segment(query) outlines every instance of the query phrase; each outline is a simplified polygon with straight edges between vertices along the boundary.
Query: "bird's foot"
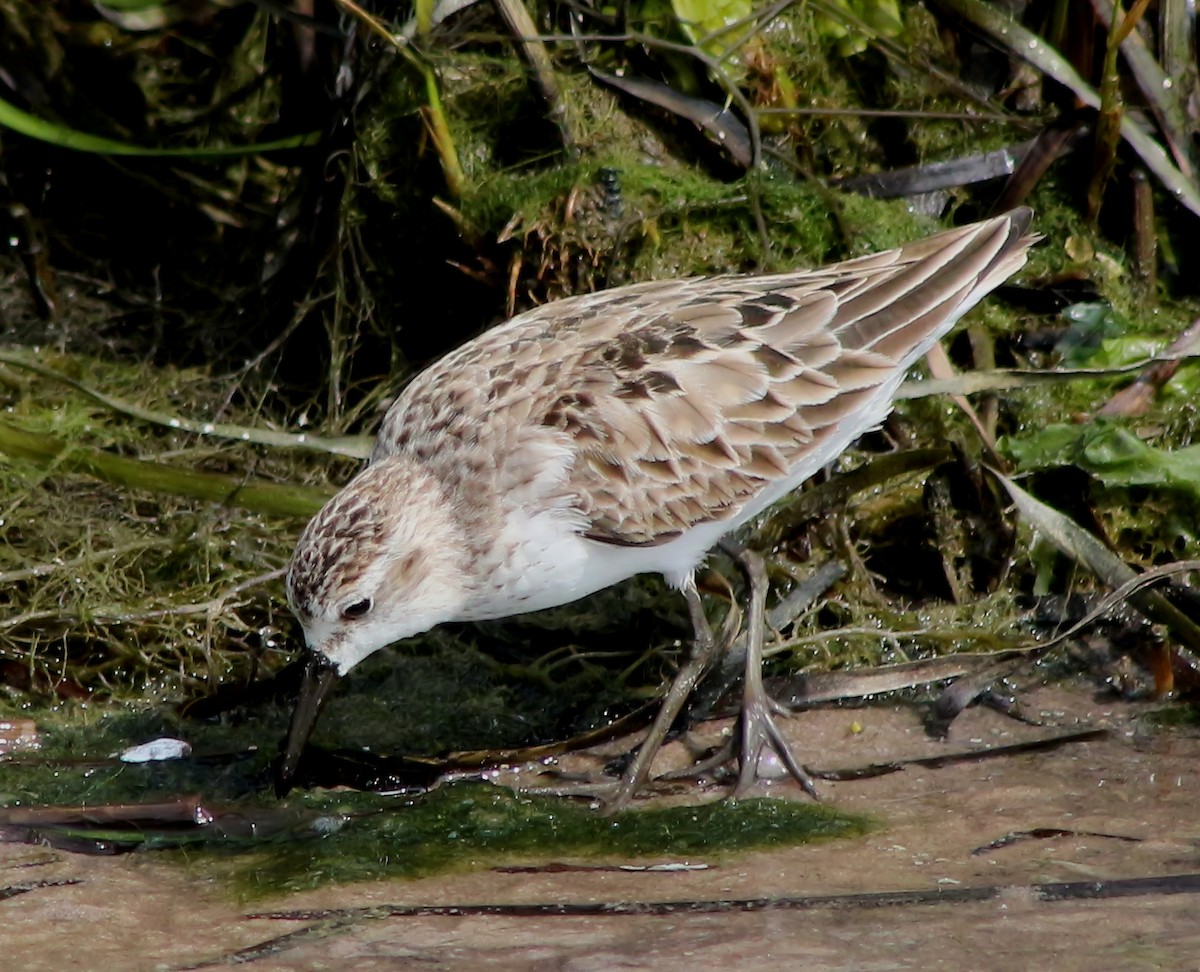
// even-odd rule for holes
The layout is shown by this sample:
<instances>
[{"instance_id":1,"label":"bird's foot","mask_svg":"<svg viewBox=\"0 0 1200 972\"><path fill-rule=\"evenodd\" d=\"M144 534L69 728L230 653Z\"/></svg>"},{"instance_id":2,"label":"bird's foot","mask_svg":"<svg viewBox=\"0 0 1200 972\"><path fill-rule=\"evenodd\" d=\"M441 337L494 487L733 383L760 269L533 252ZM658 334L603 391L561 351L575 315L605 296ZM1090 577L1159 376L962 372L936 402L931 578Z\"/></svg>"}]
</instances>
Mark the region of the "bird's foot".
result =
<instances>
[{"instance_id":1,"label":"bird's foot","mask_svg":"<svg viewBox=\"0 0 1200 972\"><path fill-rule=\"evenodd\" d=\"M789 710L762 691L756 696L749 694L744 700L738 723L738 755L739 771L733 794L734 798L743 796L762 775L762 762L768 751L774 753L788 773L810 797L820 799L809 774L793 753L791 747L775 720L775 715L791 715Z\"/></svg>"},{"instance_id":2,"label":"bird's foot","mask_svg":"<svg viewBox=\"0 0 1200 972\"><path fill-rule=\"evenodd\" d=\"M717 749L695 760L690 766L651 776L648 767L660 748L652 732L631 754L618 779L604 775L564 780L553 784L522 788L523 792L591 800L607 814L614 814L629 808L635 800L678 793L681 784L703 778L719 783L737 777L730 795L736 798L744 796L756 782L790 776L814 799L820 799L810 774L797 758L779 725L777 717L791 715L791 710L764 693L744 700L733 734Z\"/></svg>"},{"instance_id":3,"label":"bird's foot","mask_svg":"<svg viewBox=\"0 0 1200 972\"><path fill-rule=\"evenodd\" d=\"M744 795L757 781L777 779L786 775L792 777L809 796L820 799L810 774L797 758L774 716L788 716L791 710L765 695L765 702L755 702L743 707L731 737L687 768L666 773L657 779L664 783L707 777L717 781L727 781L736 776L731 795L736 798ZM773 755L779 766L768 768L767 763Z\"/></svg>"}]
</instances>

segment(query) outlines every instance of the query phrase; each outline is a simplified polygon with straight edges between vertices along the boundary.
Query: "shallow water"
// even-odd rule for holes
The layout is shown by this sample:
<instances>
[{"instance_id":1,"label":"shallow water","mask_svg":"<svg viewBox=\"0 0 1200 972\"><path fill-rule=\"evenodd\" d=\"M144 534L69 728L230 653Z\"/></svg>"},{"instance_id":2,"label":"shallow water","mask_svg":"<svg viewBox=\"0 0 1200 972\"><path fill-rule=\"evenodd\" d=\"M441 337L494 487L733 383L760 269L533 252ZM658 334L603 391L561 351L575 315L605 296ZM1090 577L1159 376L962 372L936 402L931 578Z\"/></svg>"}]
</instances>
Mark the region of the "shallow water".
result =
<instances>
[{"instance_id":1,"label":"shallow water","mask_svg":"<svg viewBox=\"0 0 1200 972\"><path fill-rule=\"evenodd\" d=\"M1027 890L1034 883L1097 881L1200 872L1197 777L1200 732L1192 728L1150 729L1141 706L1095 702L1088 691L1055 688L1027 696L1027 705L1063 726L1102 725L1112 730L1101 739L1050 750L932 768L914 768L873 779L820 784L824 801L877 820L878 827L863 837L728 856L697 854L688 863L708 863L708 869L665 872L552 870L517 873L490 871L332 887L243 907L233 902L228 887L152 853L101 859L19 845L0 845L0 886L59 879L78 879L76 885L40 888L0 901L6 964L14 968L153 969L228 959L236 952L306 928L309 934L256 951L253 967L268 970L327 968L661 969L803 967L810 970L1015 969L1052 966L1056 969L1192 969L1200 952L1195 894L1044 902ZM1003 890L989 901L881 907L599 917L460 916L350 919L333 928L327 922L248 919L246 914L303 908L360 908L384 904L435 904L705 901L996 886ZM948 743L929 740L906 707L817 710L788 719L787 732L813 765L842 766L1013 741L1047 734L988 711L970 710L955 724ZM791 784L763 784L764 792L787 799L803 799ZM663 762L684 758L677 742ZM1002 837L1039 831L1001 846Z\"/></svg>"}]
</instances>

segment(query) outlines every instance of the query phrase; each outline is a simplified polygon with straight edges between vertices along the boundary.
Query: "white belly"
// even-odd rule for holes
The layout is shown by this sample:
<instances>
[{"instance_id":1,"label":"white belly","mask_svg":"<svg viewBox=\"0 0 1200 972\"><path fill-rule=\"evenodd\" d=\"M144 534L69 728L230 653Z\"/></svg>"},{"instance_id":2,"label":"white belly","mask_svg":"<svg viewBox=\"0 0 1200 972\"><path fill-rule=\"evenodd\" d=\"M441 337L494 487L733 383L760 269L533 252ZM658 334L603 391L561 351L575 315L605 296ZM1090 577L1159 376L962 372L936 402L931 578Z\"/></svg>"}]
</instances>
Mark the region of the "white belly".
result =
<instances>
[{"instance_id":1,"label":"white belly","mask_svg":"<svg viewBox=\"0 0 1200 972\"><path fill-rule=\"evenodd\" d=\"M879 389L872 403L850 422L844 422L841 429L786 476L769 485L731 518L699 524L675 539L656 546L623 546L591 540L581 533L581 526L563 510L542 510L530 516L512 516L500 534L495 560L483 574L488 580L473 595L461 620L479 620L500 618L562 605L596 592L640 573L661 573L673 587L682 587L720 539L771 506L840 455L855 438L881 422L891 410L894 391L904 376L902 372Z\"/></svg>"}]
</instances>

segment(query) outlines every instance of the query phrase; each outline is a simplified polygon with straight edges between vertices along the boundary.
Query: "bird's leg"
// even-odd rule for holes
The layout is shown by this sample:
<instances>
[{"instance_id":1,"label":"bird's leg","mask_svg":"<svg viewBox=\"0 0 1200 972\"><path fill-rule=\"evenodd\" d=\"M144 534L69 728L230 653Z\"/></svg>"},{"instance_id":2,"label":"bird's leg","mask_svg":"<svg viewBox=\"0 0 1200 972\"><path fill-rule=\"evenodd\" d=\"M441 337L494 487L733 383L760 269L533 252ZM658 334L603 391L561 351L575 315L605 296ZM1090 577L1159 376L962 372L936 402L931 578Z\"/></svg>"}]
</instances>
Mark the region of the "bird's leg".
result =
<instances>
[{"instance_id":1,"label":"bird's leg","mask_svg":"<svg viewBox=\"0 0 1200 972\"><path fill-rule=\"evenodd\" d=\"M750 590L743 698L739 721L740 752L739 757L739 775L733 796L740 796L756 782L759 758L768 744L780 758L790 773L810 796L817 799L817 793L810 777L795 757L773 718L777 714L786 714L790 711L768 695L763 684L762 663L766 618L765 606L768 584L763 559L756 553L743 548L729 551L738 561L746 575Z\"/></svg>"},{"instance_id":2,"label":"bird's leg","mask_svg":"<svg viewBox=\"0 0 1200 972\"><path fill-rule=\"evenodd\" d=\"M712 664L719 646L705 615L700 597L693 579L689 578L683 589L694 630L694 638L687 661L677 674L661 704L655 719L617 788L614 796L606 803L605 813L614 813L626 807L638 789L646 782L652 763L677 716L698 682Z\"/></svg>"}]
</instances>

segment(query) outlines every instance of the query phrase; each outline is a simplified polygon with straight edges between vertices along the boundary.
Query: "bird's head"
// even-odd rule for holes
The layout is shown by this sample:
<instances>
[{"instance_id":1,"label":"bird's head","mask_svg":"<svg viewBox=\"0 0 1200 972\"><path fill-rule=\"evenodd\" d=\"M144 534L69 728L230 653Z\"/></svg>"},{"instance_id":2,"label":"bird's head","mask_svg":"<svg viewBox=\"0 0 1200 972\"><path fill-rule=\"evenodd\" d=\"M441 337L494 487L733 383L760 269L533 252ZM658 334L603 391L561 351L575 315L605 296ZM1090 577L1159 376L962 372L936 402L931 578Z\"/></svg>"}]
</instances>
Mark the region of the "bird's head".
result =
<instances>
[{"instance_id":1,"label":"bird's head","mask_svg":"<svg viewBox=\"0 0 1200 972\"><path fill-rule=\"evenodd\" d=\"M457 617L466 599L463 544L452 506L437 480L408 457L388 457L369 465L310 521L300 537L286 575L288 603L301 624L309 656L280 771L279 788L286 789L325 697L335 680L378 649Z\"/></svg>"}]
</instances>

